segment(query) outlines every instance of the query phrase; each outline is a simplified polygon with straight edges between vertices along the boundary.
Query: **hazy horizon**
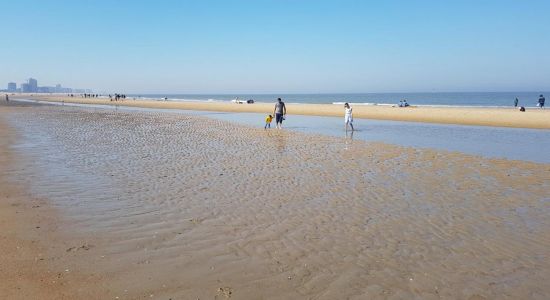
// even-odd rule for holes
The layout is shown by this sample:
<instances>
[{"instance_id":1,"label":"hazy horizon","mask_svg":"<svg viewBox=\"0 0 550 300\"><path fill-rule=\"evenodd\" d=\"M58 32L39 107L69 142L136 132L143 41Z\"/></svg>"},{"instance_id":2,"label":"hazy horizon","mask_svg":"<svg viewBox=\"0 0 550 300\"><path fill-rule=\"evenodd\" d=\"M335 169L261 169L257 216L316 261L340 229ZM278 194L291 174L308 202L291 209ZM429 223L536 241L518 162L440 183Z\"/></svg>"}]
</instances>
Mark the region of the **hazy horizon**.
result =
<instances>
[{"instance_id":1,"label":"hazy horizon","mask_svg":"<svg viewBox=\"0 0 550 300\"><path fill-rule=\"evenodd\" d=\"M130 1L77 3L66 1L44 1L30 0L23 5L13 2L3 3L3 25L0 30L5 42L0 49L0 89L5 89L8 82L20 83L31 77L38 79L40 86L52 86L59 83L67 87L92 89L95 93L122 92L130 94L274 94L397 93L538 92L550 91L550 40L546 31L550 26L550 19L539 14L550 9L548 1L450 1L392 1L381 3L373 1L201 1L158 1L149 5Z\"/></svg>"},{"instance_id":2,"label":"hazy horizon","mask_svg":"<svg viewBox=\"0 0 550 300\"><path fill-rule=\"evenodd\" d=\"M531 92L540 93L550 93L550 88L547 90L511 90L493 91L489 90L469 91L468 90L462 91L448 90L450 91L421 91L423 90L415 91L382 91L348 92L329 91L325 92L296 92L278 91L256 92L245 91L223 92L225 91L217 92L175 92L171 91L149 92L146 91L142 92L126 92L124 93L133 95L138 94L149 95L160 94L203 95L221 95L244 94L266 95L287 94L299 95L302 94L306 95L317 94L323 95L326 94L399 94L422 93L430 94L431 93L533 93Z\"/></svg>"},{"instance_id":3,"label":"hazy horizon","mask_svg":"<svg viewBox=\"0 0 550 300\"><path fill-rule=\"evenodd\" d=\"M491 90L470 90L460 91L456 90L432 91L425 91L421 90L417 91L378 91L356 92L336 92L332 91L322 92L298 92L276 91L259 92L241 91L226 92L222 91L218 92L191 92L163 91L153 92L145 91L139 92L119 90L105 91L90 89L92 93L102 94L117 93L123 93L129 95L141 95L145 96L150 95L237 95L235 96L242 95L330 95L335 94L344 95L348 94L352 95L369 94L457 94L494 93L533 93L550 94L550 88L547 90L503 90L499 91ZM0 90L4 90L8 82L0 86ZM87 87L70 87L74 89L87 89ZM42 86L54 86L54 84L43 84L39 82ZM20 82L16 82L18 86L19 89ZM60 92L59 94L67 94L64 92ZM57 93L49 93L53 95Z\"/></svg>"}]
</instances>

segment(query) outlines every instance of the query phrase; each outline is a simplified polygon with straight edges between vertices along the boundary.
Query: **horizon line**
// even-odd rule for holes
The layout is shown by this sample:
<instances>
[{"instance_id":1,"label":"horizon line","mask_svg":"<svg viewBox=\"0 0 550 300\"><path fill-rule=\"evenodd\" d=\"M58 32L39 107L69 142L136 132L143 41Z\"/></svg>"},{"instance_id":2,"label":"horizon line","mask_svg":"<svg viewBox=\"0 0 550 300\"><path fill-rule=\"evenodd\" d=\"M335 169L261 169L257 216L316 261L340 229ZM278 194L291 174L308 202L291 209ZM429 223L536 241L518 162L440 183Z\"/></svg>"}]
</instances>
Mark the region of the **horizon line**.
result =
<instances>
[{"instance_id":1,"label":"horizon line","mask_svg":"<svg viewBox=\"0 0 550 300\"><path fill-rule=\"evenodd\" d=\"M320 95L343 94L347 94L351 95L358 94L384 94L427 93L497 93L550 93L550 89L548 90L526 90L504 91L490 91L492 90L484 91L405 91L383 92L141 92L143 93L135 92L127 92L127 94L138 95L136 94L147 95L157 95L161 94L186 95L237 95L241 94L250 95Z\"/></svg>"}]
</instances>

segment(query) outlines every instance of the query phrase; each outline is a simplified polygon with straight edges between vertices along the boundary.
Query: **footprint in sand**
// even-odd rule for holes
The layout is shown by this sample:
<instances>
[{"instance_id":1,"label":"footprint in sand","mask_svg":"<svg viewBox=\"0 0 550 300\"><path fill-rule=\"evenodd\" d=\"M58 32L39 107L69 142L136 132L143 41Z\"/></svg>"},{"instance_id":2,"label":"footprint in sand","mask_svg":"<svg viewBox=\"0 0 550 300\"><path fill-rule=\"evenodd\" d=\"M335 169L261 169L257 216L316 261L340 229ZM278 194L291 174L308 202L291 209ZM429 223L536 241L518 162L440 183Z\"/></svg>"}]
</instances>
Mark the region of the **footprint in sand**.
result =
<instances>
[{"instance_id":1,"label":"footprint in sand","mask_svg":"<svg viewBox=\"0 0 550 300\"><path fill-rule=\"evenodd\" d=\"M230 287L221 287L219 288L218 289L218 295L224 296L226 298L230 298L232 294L232 288Z\"/></svg>"},{"instance_id":2,"label":"footprint in sand","mask_svg":"<svg viewBox=\"0 0 550 300\"><path fill-rule=\"evenodd\" d=\"M71 247L67 249L66 248L66 252L69 252L81 250L87 250L85 251L89 250L94 247L93 245L85 244L79 247Z\"/></svg>"}]
</instances>

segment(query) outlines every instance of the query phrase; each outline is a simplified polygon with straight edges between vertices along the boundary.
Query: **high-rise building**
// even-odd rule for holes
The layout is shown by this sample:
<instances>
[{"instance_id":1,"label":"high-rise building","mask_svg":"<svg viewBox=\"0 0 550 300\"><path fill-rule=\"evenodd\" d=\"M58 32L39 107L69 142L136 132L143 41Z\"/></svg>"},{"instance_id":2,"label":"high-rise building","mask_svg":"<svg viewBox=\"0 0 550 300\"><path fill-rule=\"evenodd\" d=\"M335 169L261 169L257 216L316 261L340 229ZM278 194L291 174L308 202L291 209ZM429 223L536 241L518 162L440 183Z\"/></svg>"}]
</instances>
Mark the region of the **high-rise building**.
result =
<instances>
[{"instance_id":1,"label":"high-rise building","mask_svg":"<svg viewBox=\"0 0 550 300\"><path fill-rule=\"evenodd\" d=\"M9 82L8 85L7 91L10 92L15 92L17 89L17 84L13 82Z\"/></svg>"},{"instance_id":2,"label":"high-rise building","mask_svg":"<svg viewBox=\"0 0 550 300\"><path fill-rule=\"evenodd\" d=\"M28 82L30 91L28 92L38 92L38 87L37 80L33 78L29 78Z\"/></svg>"},{"instance_id":3,"label":"high-rise building","mask_svg":"<svg viewBox=\"0 0 550 300\"><path fill-rule=\"evenodd\" d=\"M56 90L55 87L47 86L41 86L40 88L39 86L37 92L42 93L55 93Z\"/></svg>"},{"instance_id":4,"label":"high-rise building","mask_svg":"<svg viewBox=\"0 0 550 300\"><path fill-rule=\"evenodd\" d=\"M21 92L26 93L27 93L31 92L30 87L31 86L27 83L23 83L20 85L21 91Z\"/></svg>"}]
</instances>

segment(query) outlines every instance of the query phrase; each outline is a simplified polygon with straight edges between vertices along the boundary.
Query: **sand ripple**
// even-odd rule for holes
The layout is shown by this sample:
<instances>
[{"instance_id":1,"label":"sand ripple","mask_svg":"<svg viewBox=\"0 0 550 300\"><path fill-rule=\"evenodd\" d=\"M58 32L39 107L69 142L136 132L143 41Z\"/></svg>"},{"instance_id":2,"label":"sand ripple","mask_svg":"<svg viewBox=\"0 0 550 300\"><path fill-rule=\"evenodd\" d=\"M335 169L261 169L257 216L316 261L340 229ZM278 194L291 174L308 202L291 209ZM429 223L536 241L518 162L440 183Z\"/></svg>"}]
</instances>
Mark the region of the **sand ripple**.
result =
<instances>
[{"instance_id":1,"label":"sand ripple","mask_svg":"<svg viewBox=\"0 0 550 300\"><path fill-rule=\"evenodd\" d=\"M150 295L189 299L233 298L240 299L366 299L379 298L398 299L481 298L540 299L550 297L550 251L550 165L486 159L459 154L367 143L336 138L244 127L221 121L194 116L52 107L35 107L10 114L7 118L24 139L15 147L26 159L13 175L30 183L33 195L50 199L66 216L66 221L80 238L95 239L93 248L74 255L95 255L88 271L103 277L113 294L132 298Z\"/></svg>"}]
</instances>

